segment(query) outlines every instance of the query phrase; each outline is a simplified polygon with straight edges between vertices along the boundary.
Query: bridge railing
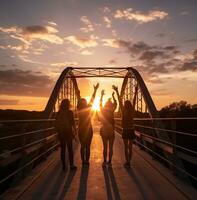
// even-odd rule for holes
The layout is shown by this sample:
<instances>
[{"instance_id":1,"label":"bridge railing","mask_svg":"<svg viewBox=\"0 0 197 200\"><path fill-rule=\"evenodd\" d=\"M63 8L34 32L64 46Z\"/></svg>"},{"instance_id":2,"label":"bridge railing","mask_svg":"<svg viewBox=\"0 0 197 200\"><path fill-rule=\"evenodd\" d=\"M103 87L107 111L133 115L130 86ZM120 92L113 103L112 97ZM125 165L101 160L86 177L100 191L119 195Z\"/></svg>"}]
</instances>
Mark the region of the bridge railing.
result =
<instances>
[{"instance_id":1,"label":"bridge railing","mask_svg":"<svg viewBox=\"0 0 197 200\"><path fill-rule=\"evenodd\" d=\"M196 148L197 140L197 133L195 128L185 131L188 124L196 127L197 123L197 118L187 117L189 118L134 118L135 124L135 133L136 137L135 142L140 148L145 150L151 154L155 158L164 163L170 168L172 169L175 174L185 174L196 188L197 184L197 175L196 171L197 161L197 146ZM121 119L116 117L116 130L121 134L122 130L121 125ZM159 131L161 135L163 133L168 134L170 140L161 139L157 137L156 131ZM155 120L156 121L162 122L163 126L162 128L156 126ZM176 162L178 156L183 162L183 166ZM183 127L184 131L181 131Z\"/></svg>"},{"instance_id":2,"label":"bridge railing","mask_svg":"<svg viewBox=\"0 0 197 200\"><path fill-rule=\"evenodd\" d=\"M50 152L57 148L58 145L57 134L54 129L54 119L37 119L35 120L6 120L0 121L0 132L1 130L0 140L0 194L4 192L7 188L19 180L23 177L42 160L46 158L46 156L50 154Z\"/></svg>"},{"instance_id":3,"label":"bridge railing","mask_svg":"<svg viewBox=\"0 0 197 200\"><path fill-rule=\"evenodd\" d=\"M23 176L37 164L54 150L58 147L57 134L54 129L54 119L40 119L36 120L8 120L0 121L0 128L1 132L0 139L0 188L1 193L11 185ZM180 171L189 177L196 186L197 179L196 170L197 162L197 154L196 149L197 135L194 129L190 132L177 130L177 120L183 124L187 121L192 121L196 124L197 118L135 118L135 130L136 138L135 143L148 152L152 154L153 157L166 164L175 172ZM156 137L155 131L158 131L168 133L170 141L159 138ZM122 130L120 118L116 118L116 129L120 134ZM181 167L176 162L176 158L177 156L183 160L185 166ZM156 127L154 121L160 121L164 122L164 128ZM188 145L184 146L183 143L190 144L190 149ZM18 133L14 132L18 130Z\"/></svg>"}]
</instances>

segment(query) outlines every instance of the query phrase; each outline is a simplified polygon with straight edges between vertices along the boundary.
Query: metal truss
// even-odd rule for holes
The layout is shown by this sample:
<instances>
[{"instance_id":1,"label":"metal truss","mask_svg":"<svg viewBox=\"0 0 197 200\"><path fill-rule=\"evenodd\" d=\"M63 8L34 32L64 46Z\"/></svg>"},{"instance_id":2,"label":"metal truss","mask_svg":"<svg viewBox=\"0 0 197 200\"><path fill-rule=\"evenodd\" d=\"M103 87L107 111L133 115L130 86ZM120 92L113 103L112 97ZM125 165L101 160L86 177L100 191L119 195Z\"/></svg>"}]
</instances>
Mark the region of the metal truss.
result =
<instances>
[{"instance_id":1,"label":"metal truss","mask_svg":"<svg viewBox=\"0 0 197 200\"><path fill-rule=\"evenodd\" d=\"M92 78L97 77L114 78L124 78L126 73L127 73L127 68L123 68L101 67L96 68L86 67L81 68L77 67L74 67L72 71L76 79L77 78Z\"/></svg>"},{"instance_id":2,"label":"metal truss","mask_svg":"<svg viewBox=\"0 0 197 200\"><path fill-rule=\"evenodd\" d=\"M62 99L66 98L70 99L73 110L76 110L76 107L79 96L79 91L76 79L85 78L94 78L98 77L109 78L118 78L123 79L123 82L121 90L121 96L123 101L128 100L133 101L134 89L137 84L139 89L137 96L136 110L140 112L148 112L152 118L158 117L156 108L153 101L143 80L141 76L137 70L133 68L129 67L125 68L126 67L95 67L97 68L91 67L67 67L61 74L57 81L52 93L46 106L45 110L45 114L47 118L51 118L52 113L56 112L62 100Z\"/></svg>"}]
</instances>

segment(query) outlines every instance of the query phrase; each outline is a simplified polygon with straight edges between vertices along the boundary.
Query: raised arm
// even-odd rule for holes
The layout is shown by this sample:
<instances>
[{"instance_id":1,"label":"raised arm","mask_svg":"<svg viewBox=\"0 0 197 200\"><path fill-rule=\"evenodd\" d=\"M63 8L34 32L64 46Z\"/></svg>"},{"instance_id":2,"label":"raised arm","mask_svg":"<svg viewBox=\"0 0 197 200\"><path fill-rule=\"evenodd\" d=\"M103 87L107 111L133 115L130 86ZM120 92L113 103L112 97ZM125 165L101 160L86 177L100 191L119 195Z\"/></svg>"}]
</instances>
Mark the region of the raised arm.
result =
<instances>
[{"instance_id":1,"label":"raised arm","mask_svg":"<svg viewBox=\"0 0 197 200\"><path fill-rule=\"evenodd\" d=\"M135 110L136 99L138 90L138 85L137 87L136 85L135 90L133 101L133 111L132 112L136 111Z\"/></svg>"},{"instance_id":2,"label":"raised arm","mask_svg":"<svg viewBox=\"0 0 197 200\"><path fill-rule=\"evenodd\" d=\"M112 87L116 93L118 98L119 104L121 111L123 111L123 107L122 100L119 93L118 88L117 86L113 85Z\"/></svg>"},{"instance_id":3,"label":"raised arm","mask_svg":"<svg viewBox=\"0 0 197 200\"><path fill-rule=\"evenodd\" d=\"M112 95L113 100L113 104L114 106L113 105L114 109L113 107L114 111L115 111L117 107L117 102L114 95L115 95L115 92L113 92Z\"/></svg>"},{"instance_id":4,"label":"raised arm","mask_svg":"<svg viewBox=\"0 0 197 200\"><path fill-rule=\"evenodd\" d=\"M78 94L79 98L77 103L77 107L78 111L80 109L80 105L79 107L81 99L80 90L78 90Z\"/></svg>"},{"instance_id":5,"label":"raised arm","mask_svg":"<svg viewBox=\"0 0 197 200\"><path fill-rule=\"evenodd\" d=\"M103 90L101 91L100 104L100 112L102 110L102 106L103 96L105 95L105 91Z\"/></svg>"},{"instance_id":6,"label":"raised arm","mask_svg":"<svg viewBox=\"0 0 197 200\"><path fill-rule=\"evenodd\" d=\"M94 91L90 100L89 105L92 105L94 101L96 94L97 91L99 87L99 83L98 82L95 86L94 84Z\"/></svg>"}]
</instances>

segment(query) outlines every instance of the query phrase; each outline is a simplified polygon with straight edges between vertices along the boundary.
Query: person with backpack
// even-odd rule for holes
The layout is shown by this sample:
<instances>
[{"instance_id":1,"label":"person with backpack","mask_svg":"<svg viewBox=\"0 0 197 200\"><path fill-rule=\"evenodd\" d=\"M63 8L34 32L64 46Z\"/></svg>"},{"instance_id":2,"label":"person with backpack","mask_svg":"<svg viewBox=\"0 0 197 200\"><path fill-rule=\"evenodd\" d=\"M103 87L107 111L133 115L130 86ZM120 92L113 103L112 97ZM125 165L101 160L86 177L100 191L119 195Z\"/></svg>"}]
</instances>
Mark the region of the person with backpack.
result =
<instances>
[{"instance_id":1,"label":"person with backpack","mask_svg":"<svg viewBox=\"0 0 197 200\"><path fill-rule=\"evenodd\" d=\"M135 109L136 99L138 88L136 85L135 90L135 91L132 104L131 101L127 100L123 103L125 104L123 106L122 100L117 87L113 85L112 87L116 93L118 98L120 109L122 113L122 126L123 130L122 134L122 138L124 142L125 156L126 161L124 165L126 167L130 167L130 163L132 158L132 145L135 138L134 126L134 122L133 117L134 119L134 113Z\"/></svg>"},{"instance_id":2,"label":"person with backpack","mask_svg":"<svg viewBox=\"0 0 197 200\"><path fill-rule=\"evenodd\" d=\"M105 103L104 108L102 105L103 97L105 93L103 89L101 92L100 105L100 120L102 124L100 131L100 133L103 143L103 159L104 157L103 166L104 166L107 164L111 167L111 163L113 154L113 146L115 137L114 128L114 111L116 110L117 104L116 100L114 96L114 91L112 94L113 100L114 102L112 103L111 99L107 99L109 100ZM108 163L107 160L107 156L108 146L109 148L109 156Z\"/></svg>"},{"instance_id":3,"label":"person with backpack","mask_svg":"<svg viewBox=\"0 0 197 200\"><path fill-rule=\"evenodd\" d=\"M55 126L55 128L58 134L58 138L60 143L61 152L60 150L60 156L62 164L62 169L65 170L65 155L66 145L67 147L69 156L70 168L72 170L78 168L74 165L73 150L73 140L75 137L76 133L76 129L73 112L69 109L70 105L70 101L67 99L65 99L61 102L59 110L56 115Z\"/></svg>"},{"instance_id":4,"label":"person with backpack","mask_svg":"<svg viewBox=\"0 0 197 200\"><path fill-rule=\"evenodd\" d=\"M98 84L94 86L94 91L91 98L90 102L88 104L86 99L80 97L78 103L77 107L78 111L78 119L79 117L78 126L78 133L79 139L81 146L80 152L81 156L82 164L85 165L89 165L90 152L90 148L93 135L93 130L91 122L91 116L92 110L91 112L92 105L94 101L96 95L97 89L98 91L99 84L97 83Z\"/></svg>"}]
</instances>

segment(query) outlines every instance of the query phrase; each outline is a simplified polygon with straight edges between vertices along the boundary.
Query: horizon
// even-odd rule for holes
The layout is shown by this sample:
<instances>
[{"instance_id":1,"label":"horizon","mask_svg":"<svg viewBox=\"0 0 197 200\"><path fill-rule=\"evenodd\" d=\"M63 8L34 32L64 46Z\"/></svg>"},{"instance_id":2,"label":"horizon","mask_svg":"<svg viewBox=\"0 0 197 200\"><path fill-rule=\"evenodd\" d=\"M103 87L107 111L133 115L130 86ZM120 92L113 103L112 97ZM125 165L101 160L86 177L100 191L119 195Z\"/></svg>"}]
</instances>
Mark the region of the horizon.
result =
<instances>
[{"instance_id":1,"label":"horizon","mask_svg":"<svg viewBox=\"0 0 197 200\"><path fill-rule=\"evenodd\" d=\"M40 111L44 110L55 83L64 68L68 66L104 66L108 67L131 66L135 66L144 80L158 110L174 102L178 102L182 100L186 101L190 104L197 104L197 94L194 92L197 87L197 27L194 21L197 17L196 9L197 7L197 1L193 0L186 1L179 0L160 2L153 0L148 1L144 0L128 0L122 1L118 0L114 0L113 5L104 0L91 2L86 0L82 3L76 0L57 0L27 1L23 0L11 2L7 0L0 1L0 18L2 19L0 23L0 109L6 109ZM113 79L96 78L94 79L87 78L85 79L80 79L78 83L80 87L82 96L87 98L92 95L93 85L99 82L100 86L97 96L100 97L100 89L106 88L106 98L110 98L112 91ZM122 80L116 79L116 84L121 88Z\"/></svg>"}]
</instances>

